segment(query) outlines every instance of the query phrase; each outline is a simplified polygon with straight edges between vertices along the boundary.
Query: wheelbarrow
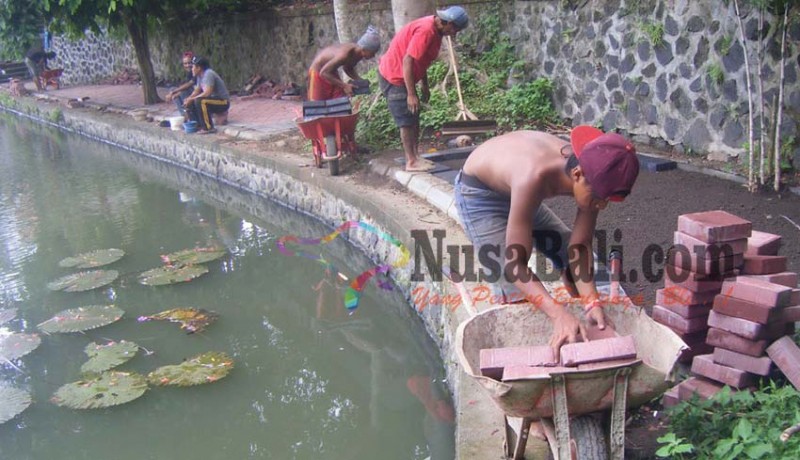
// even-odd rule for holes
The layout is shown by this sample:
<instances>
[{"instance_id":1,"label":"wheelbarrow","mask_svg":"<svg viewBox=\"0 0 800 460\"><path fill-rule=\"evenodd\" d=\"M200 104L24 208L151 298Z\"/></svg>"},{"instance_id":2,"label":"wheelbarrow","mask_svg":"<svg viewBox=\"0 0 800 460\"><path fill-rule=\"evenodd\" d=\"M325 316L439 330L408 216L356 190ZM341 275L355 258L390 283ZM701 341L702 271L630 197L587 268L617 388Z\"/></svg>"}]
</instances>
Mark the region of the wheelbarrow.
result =
<instances>
[{"instance_id":1,"label":"wheelbarrow","mask_svg":"<svg viewBox=\"0 0 800 460\"><path fill-rule=\"evenodd\" d=\"M348 99L347 109L340 113L331 113L336 111L336 106L329 105L328 107L322 106L316 110L322 115L314 116L315 109L305 106L309 103L304 103L304 117L295 120L303 135L312 142L312 152L314 156L315 165L319 168L323 167L324 163L328 163L331 176L339 175L339 160L345 155L354 155L358 149L355 140L355 131L358 119L358 112L351 113ZM332 101L321 101L328 104Z\"/></svg>"},{"instance_id":2,"label":"wheelbarrow","mask_svg":"<svg viewBox=\"0 0 800 460\"><path fill-rule=\"evenodd\" d=\"M46 90L48 86L53 86L57 90L60 86L60 77L63 73L63 69L47 69L42 71L39 76L41 87Z\"/></svg>"}]
</instances>

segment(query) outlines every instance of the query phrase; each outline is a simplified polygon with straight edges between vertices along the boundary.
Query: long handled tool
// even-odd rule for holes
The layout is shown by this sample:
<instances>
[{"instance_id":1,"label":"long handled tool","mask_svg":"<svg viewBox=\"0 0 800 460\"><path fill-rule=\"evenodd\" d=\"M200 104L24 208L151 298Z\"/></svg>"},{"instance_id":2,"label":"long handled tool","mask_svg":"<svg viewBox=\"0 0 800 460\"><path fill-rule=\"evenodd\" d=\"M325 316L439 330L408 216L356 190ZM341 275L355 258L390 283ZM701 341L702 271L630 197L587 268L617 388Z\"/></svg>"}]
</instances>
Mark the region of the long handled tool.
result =
<instances>
[{"instance_id":1,"label":"long handled tool","mask_svg":"<svg viewBox=\"0 0 800 460\"><path fill-rule=\"evenodd\" d=\"M446 36L449 50L450 62L454 72L455 79L458 98L458 106L459 112L456 118L456 121L443 124L441 131L442 135L479 134L494 131L497 125L495 120L479 120L466 106L463 99L458 72L454 48L453 47L451 37Z\"/></svg>"}]
</instances>

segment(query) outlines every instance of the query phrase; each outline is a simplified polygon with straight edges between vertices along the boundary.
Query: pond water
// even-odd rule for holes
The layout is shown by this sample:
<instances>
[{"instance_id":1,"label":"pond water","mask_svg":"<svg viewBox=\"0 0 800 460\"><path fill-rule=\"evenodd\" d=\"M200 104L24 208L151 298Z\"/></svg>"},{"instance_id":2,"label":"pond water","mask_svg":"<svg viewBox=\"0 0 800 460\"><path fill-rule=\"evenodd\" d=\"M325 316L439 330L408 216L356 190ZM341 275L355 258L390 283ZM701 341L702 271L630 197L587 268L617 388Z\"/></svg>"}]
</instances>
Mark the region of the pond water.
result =
<instances>
[{"instance_id":1,"label":"pond water","mask_svg":"<svg viewBox=\"0 0 800 460\"><path fill-rule=\"evenodd\" d=\"M42 335L42 344L30 355L0 366L0 382L31 392L34 402L26 411L0 426L0 459L138 459L453 459L453 409L446 392L439 352L397 290L387 290L370 281L354 314L348 315L343 305L344 285L321 264L307 258L283 256L276 248L276 239L285 235L318 238L332 231L311 218L179 168L69 134L0 114L0 308L18 308L17 318L1 327L0 334L37 331L37 325L65 308L112 304L126 311L119 322L83 333ZM49 398L62 385L79 380L87 344L123 340L134 341L142 347L136 357L119 369L143 373L210 351L224 351L236 364L229 376L215 383L185 388L152 386L139 400L106 409L74 410L54 405ZM119 271L121 276L109 286L82 293L48 291L46 283L75 271L57 266L61 259L94 249L122 248L127 255L107 268ZM152 288L137 283L138 273L161 265L161 254L207 245L224 245L230 254L209 264L209 273L190 282ZM221 318L202 333L188 334L169 322L137 322L138 317L178 307L193 307L216 311ZM351 280L373 264L339 238L327 245L303 248L333 264Z\"/></svg>"}]
</instances>

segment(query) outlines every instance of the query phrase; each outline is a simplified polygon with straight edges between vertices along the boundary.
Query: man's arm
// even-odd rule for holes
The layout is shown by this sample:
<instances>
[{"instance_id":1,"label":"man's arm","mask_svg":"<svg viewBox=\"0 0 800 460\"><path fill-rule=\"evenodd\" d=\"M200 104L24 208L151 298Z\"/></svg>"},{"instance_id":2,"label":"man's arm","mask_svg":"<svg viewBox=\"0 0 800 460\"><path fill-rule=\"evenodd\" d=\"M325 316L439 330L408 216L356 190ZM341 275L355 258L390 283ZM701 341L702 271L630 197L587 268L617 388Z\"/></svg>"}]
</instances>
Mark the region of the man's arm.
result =
<instances>
[{"instance_id":1,"label":"man's arm","mask_svg":"<svg viewBox=\"0 0 800 460\"><path fill-rule=\"evenodd\" d=\"M347 63L348 53L339 51L334 56L334 57L325 64L320 71L320 75L331 83L339 87L349 96L353 96L353 85L346 83L339 78L338 69ZM345 71L349 76L350 74L345 66Z\"/></svg>"},{"instance_id":2,"label":"man's arm","mask_svg":"<svg viewBox=\"0 0 800 460\"><path fill-rule=\"evenodd\" d=\"M587 306L599 298L594 278L594 256L592 244L599 210L595 209L587 210L578 208L568 248L569 263L568 268L571 274L582 303ZM601 308L597 307L589 309L588 315L603 329L605 325L605 319Z\"/></svg>"},{"instance_id":3,"label":"man's arm","mask_svg":"<svg viewBox=\"0 0 800 460\"><path fill-rule=\"evenodd\" d=\"M419 112L420 102L416 90L413 74L413 70L415 59L407 53L403 59L403 72L404 82L407 93L407 103L409 111L415 114Z\"/></svg>"},{"instance_id":4,"label":"man's arm","mask_svg":"<svg viewBox=\"0 0 800 460\"><path fill-rule=\"evenodd\" d=\"M430 92L427 72L427 68L422 77L421 82L421 101L425 103L429 102L430 96Z\"/></svg>"},{"instance_id":5,"label":"man's arm","mask_svg":"<svg viewBox=\"0 0 800 460\"><path fill-rule=\"evenodd\" d=\"M185 82L167 93L167 100L169 101L175 98L179 94L185 90L188 89L194 85L194 79Z\"/></svg>"}]
</instances>

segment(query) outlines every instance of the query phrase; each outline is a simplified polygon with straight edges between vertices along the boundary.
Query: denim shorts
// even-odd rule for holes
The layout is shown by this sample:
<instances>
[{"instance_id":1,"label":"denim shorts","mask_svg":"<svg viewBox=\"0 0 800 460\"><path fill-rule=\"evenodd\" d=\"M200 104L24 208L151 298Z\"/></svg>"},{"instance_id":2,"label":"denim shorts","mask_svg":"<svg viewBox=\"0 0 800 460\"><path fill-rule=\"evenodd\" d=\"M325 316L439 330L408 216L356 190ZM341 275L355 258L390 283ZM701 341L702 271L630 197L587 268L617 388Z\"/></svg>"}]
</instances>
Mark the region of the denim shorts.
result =
<instances>
[{"instance_id":1,"label":"denim shorts","mask_svg":"<svg viewBox=\"0 0 800 460\"><path fill-rule=\"evenodd\" d=\"M398 127L410 127L418 125L419 121L419 111L416 115L410 112L407 101L408 94L405 86L394 85L385 80L379 72L378 75L379 87L382 94L386 97L389 110L395 122Z\"/></svg>"},{"instance_id":2,"label":"denim shorts","mask_svg":"<svg viewBox=\"0 0 800 460\"><path fill-rule=\"evenodd\" d=\"M455 200L459 215L467 235L475 247L475 260L478 260L478 253L485 244L499 248L499 252L491 252L491 257L499 261L500 268L506 266L504 253L510 205L510 197L497 193L471 176L465 177L463 171L458 173L455 182ZM535 248L552 262L555 271L551 273L542 273L539 269L535 275L544 281L555 280L568 263L567 248L571 232L569 227L545 205L541 203L534 215L532 225L534 230L532 234ZM499 272L499 279L492 284L493 295L504 303L522 299L522 293Z\"/></svg>"}]
</instances>

